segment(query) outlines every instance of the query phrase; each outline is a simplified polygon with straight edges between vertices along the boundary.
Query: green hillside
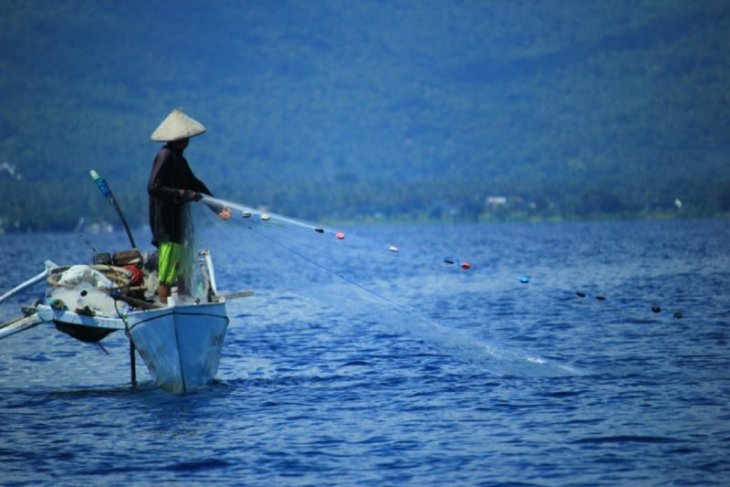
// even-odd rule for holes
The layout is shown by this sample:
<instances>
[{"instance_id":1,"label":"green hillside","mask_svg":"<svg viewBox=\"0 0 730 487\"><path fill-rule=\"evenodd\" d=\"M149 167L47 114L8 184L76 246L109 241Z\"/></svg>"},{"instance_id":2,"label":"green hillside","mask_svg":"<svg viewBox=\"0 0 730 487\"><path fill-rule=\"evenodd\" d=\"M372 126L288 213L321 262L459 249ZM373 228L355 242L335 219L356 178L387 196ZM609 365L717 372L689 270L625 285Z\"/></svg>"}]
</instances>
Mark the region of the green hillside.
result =
<instances>
[{"instance_id":1,"label":"green hillside","mask_svg":"<svg viewBox=\"0 0 730 487\"><path fill-rule=\"evenodd\" d=\"M622 217L651 213L701 215L730 212L730 4L724 1L557 1L361 1L329 0L176 2L106 1L1 1L0 36L0 228L12 230L73 228L80 217L90 220L114 217L87 174L93 167L108 179L132 222L139 226L146 220L145 184L157 146L148 136L171 108L179 107L208 126L208 133L193 140L186 154L196 172L221 197L308 219L386 217L391 219L521 217ZM486 205L488 196L505 196L508 204Z\"/></svg>"}]
</instances>

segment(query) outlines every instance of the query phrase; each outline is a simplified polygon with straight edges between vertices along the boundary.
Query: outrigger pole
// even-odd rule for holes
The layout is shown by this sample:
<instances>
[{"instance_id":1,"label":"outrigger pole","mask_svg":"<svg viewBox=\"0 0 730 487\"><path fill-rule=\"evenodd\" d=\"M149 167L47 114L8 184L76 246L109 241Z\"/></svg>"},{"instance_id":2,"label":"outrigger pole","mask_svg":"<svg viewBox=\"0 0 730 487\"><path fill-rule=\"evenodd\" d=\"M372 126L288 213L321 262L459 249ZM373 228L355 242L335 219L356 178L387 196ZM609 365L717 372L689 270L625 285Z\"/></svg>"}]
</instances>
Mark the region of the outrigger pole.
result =
<instances>
[{"instance_id":1,"label":"outrigger pole","mask_svg":"<svg viewBox=\"0 0 730 487\"><path fill-rule=\"evenodd\" d=\"M94 169L90 170L90 175L101 192L113 206L121 220L132 247L136 249L137 247L125 217L106 180L102 178ZM136 367L135 346L130 336L128 336L130 345L130 364L131 382L133 386L137 386L136 375Z\"/></svg>"},{"instance_id":2,"label":"outrigger pole","mask_svg":"<svg viewBox=\"0 0 730 487\"><path fill-rule=\"evenodd\" d=\"M45 270L39 274L28 280L20 284L13 289L0 296L0 303L1 303L10 297L27 288L39 282L47 277L50 270L56 267L56 264L50 261L45 261Z\"/></svg>"},{"instance_id":3,"label":"outrigger pole","mask_svg":"<svg viewBox=\"0 0 730 487\"><path fill-rule=\"evenodd\" d=\"M92 178L103 195L108 199L115 209L120 218L125 229L130 242L133 248L137 248L137 247L125 217L118 204L117 201L105 179L102 178L93 168L90 172Z\"/></svg>"}]
</instances>

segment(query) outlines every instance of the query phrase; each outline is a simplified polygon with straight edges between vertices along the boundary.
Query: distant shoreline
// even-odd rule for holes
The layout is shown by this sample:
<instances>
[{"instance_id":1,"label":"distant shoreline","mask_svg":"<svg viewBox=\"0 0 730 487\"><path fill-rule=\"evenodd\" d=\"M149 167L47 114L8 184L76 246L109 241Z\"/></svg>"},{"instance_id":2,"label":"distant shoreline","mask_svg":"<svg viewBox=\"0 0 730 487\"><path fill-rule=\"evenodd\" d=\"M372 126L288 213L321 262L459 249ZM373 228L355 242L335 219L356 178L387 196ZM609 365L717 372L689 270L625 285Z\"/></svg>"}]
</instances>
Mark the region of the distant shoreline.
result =
<instances>
[{"instance_id":1,"label":"distant shoreline","mask_svg":"<svg viewBox=\"0 0 730 487\"><path fill-rule=\"evenodd\" d=\"M625 215L613 215L609 214L589 216L568 215L552 216L517 215L502 217L495 217L481 216L477 219L455 218L413 218L403 217L381 218L368 217L347 219L323 219L320 223L334 225L374 225L378 226L401 225L467 224L538 223L564 223L618 221L651 221L674 220L719 219L730 219L730 212L708 214L696 213L673 214L669 213L641 213Z\"/></svg>"},{"instance_id":2,"label":"distant shoreline","mask_svg":"<svg viewBox=\"0 0 730 487\"><path fill-rule=\"evenodd\" d=\"M402 216L386 217L364 216L348 218L327 217L315 220L296 217L291 218L312 223L317 223L327 226L336 226L349 227L361 225L372 226L387 226L404 225L408 226L445 224L450 225L530 223L566 223L589 222L630 221L696 220L703 219L730 219L730 212L703 213L699 212L653 212L649 213L613 214L590 215L586 216L574 215L548 215L544 216L524 214L516 214L496 216L488 215L481 215L476 219L455 217L431 218L424 216ZM5 235L55 233L73 232L79 229L68 226L33 228L15 227L11 226L7 228L0 228L0 236ZM84 232L91 235L102 234L109 234L123 230L120 224L106 221L88 223L92 229L85 227ZM138 233L144 232L143 227L139 227Z\"/></svg>"}]
</instances>

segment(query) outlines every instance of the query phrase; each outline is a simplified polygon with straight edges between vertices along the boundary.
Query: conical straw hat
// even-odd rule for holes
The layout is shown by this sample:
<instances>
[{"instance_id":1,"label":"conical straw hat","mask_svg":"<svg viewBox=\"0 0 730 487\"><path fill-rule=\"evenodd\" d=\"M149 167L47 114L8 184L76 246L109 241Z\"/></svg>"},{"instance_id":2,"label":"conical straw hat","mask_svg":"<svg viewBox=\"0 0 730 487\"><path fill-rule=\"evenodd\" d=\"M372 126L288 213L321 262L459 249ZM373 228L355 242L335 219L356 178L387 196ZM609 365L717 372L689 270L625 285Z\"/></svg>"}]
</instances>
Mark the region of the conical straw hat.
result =
<instances>
[{"instance_id":1,"label":"conical straw hat","mask_svg":"<svg viewBox=\"0 0 730 487\"><path fill-rule=\"evenodd\" d=\"M160 124L151 135L151 141L172 141L192 137L203 133L207 130L202 124L188 116L178 109L173 109L170 113Z\"/></svg>"}]
</instances>

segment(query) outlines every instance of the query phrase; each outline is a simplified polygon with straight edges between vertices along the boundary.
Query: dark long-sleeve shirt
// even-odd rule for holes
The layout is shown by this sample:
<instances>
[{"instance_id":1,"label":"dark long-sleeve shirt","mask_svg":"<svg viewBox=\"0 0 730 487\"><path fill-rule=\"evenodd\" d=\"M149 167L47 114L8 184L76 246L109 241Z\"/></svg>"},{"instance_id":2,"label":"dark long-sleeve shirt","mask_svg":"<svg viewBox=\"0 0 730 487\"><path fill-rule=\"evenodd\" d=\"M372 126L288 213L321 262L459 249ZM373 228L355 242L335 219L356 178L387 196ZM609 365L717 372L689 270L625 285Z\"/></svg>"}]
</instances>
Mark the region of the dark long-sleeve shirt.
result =
<instances>
[{"instance_id":1,"label":"dark long-sleeve shirt","mask_svg":"<svg viewBox=\"0 0 730 487\"><path fill-rule=\"evenodd\" d=\"M186 199L179 190L189 190L213 196L203 182L196 178L181 150L166 144L157 154L154 161L148 184L149 202L149 221L152 232L152 244L156 246L163 242L172 242L183 244L185 235L185 209Z\"/></svg>"}]
</instances>

